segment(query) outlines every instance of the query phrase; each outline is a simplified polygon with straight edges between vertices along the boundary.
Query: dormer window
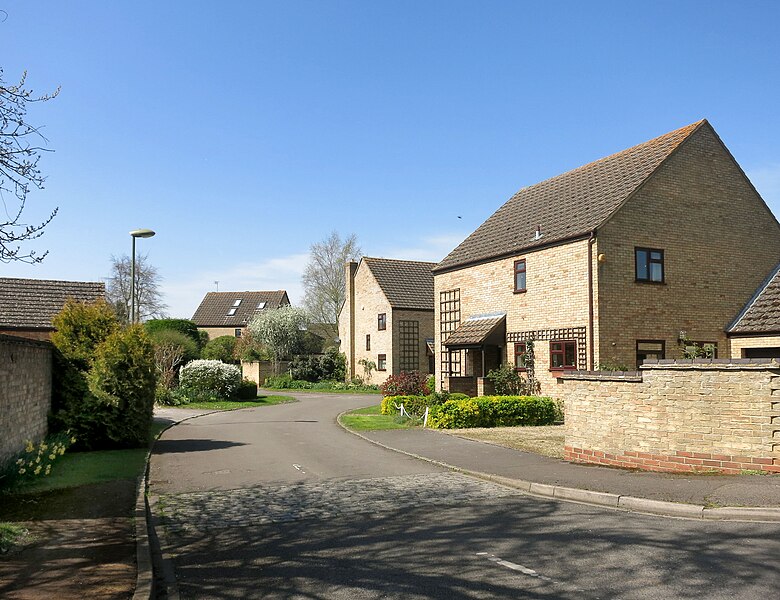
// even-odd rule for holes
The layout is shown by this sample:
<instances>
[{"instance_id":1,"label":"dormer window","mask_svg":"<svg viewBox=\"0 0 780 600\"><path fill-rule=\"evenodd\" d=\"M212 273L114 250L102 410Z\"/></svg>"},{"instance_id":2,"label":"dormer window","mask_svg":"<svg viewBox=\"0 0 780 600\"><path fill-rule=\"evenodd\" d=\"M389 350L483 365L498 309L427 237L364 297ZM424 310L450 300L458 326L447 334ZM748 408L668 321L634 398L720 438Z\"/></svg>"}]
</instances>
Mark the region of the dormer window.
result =
<instances>
[{"instance_id":1,"label":"dormer window","mask_svg":"<svg viewBox=\"0 0 780 600\"><path fill-rule=\"evenodd\" d=\"M266 305L266 301L262 301L258 303L257 308L258 310L263 309L264 309Z\"/></svg>"}]
</instances>

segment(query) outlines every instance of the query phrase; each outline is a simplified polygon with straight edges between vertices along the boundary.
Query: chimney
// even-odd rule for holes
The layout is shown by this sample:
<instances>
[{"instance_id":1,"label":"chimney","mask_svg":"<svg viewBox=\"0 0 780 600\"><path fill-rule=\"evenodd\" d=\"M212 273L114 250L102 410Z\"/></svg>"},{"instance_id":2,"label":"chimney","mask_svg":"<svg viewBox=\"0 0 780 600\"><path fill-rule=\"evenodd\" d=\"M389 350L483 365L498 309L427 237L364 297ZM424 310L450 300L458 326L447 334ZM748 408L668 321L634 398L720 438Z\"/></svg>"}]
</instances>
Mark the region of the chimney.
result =
<instances>
[{"instance_id":1,"label":"chimney","mask_svg":"<svg viewBox=\"0 0 780 600\"><path fill-rule=\"evenodd\" d=\"M353 260L346 263L345 282L345 309L348 309L347 313L348 319L347 327L345 332L346 336L342 343L347 342L348 348L341 347L341 351L344 352L347 358L347 376L349 380L356 376L355 361L355 287L354 283L356 272L359 264Z\"/></svg>"}]
</instances>

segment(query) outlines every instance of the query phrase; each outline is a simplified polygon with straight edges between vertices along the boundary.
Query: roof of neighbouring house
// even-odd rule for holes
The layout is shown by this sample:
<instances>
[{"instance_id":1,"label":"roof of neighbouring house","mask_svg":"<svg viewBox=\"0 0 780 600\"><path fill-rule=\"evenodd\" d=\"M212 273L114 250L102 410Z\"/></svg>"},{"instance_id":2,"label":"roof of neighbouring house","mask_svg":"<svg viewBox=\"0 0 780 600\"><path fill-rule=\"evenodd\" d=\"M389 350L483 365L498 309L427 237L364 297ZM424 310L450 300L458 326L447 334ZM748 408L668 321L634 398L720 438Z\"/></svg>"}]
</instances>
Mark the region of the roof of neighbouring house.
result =
<instances>
[{"instance_id":1,"label":"roof of neighbouring house","mask_svg":"<svg viewBox=\"0 0 780 600\"><path fill-rule=\"evenodd\" d=\"M398 309L434 311L434 286L432 270L437 263L367 257L363 257L362 262L366 264L377 281L391 306Z\"/></svg>"},{"instance_id":2,"label":"roof of neighbouring house","mask_svg":"<svg viewBox=\"0 0 780 600\"><path fill-rule=\"evenodd\" d=\"M101 282L83 282L10 278L0 278L0 327L9 328L21 328L52 329L52 318L61 311L68 298L83 302L91 302L105 297L105 284Z\"/></svg>"},{"instance_id":3,"label":"roof of neighbouring house","mask_svg":"<svg viewBox=\"0 0 780 600\"><path fill-rule=\"evenodd\" d=\"M192 321L199 327L244 327L254 315L263 310L279 308L290 303L285 290L271 291L215 292L207 293L192 317Z\"/></svg>"},{"instance_id":4,"label":"roof of neighbouring house","mask_svg":"<svg viewBox=\"0 0 780 600\"><path fill-rule=\"evenodd\" d=\"M726 329L727 333L734 334L780 333L780 265L778 265L770 275L762 284L734 321Z\"/></svg>"},{"instance_id":5,"label":"roof of neighbouring house","mask_svg":"<svg viewBox=\"0 0 780 600\"><path fill-rule=\"evenodd\" d=\"M587 235L605 222L655 171L691 134L704 125L711 127L706 120L702 120L659 137L520 190L513 196L436 266L434 272L442 272L493 259L515 255L525 250ZM542 236L537 237L536 232L539 227Z\"/></svg>"}]
</instances>

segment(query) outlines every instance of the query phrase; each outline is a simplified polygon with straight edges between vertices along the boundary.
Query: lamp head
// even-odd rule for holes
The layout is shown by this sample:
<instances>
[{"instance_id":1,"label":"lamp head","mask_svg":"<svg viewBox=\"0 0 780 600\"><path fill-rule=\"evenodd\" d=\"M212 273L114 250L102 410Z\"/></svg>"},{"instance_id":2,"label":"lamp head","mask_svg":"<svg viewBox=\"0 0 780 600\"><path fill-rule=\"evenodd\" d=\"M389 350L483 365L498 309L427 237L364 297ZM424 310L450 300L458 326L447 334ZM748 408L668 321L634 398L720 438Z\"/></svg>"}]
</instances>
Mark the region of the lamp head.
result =
<instances>
[{"instance_id":1,"label":"lamp head","mask_svg":"<svg viewBox=\"0 0 780 600\"><path fill-rule=\"evenodd\" d=\"M155 235L155 231L148 229L138 229L129 232L130 235L135 238L149 238Z\"/></svg>"}]
</instances>

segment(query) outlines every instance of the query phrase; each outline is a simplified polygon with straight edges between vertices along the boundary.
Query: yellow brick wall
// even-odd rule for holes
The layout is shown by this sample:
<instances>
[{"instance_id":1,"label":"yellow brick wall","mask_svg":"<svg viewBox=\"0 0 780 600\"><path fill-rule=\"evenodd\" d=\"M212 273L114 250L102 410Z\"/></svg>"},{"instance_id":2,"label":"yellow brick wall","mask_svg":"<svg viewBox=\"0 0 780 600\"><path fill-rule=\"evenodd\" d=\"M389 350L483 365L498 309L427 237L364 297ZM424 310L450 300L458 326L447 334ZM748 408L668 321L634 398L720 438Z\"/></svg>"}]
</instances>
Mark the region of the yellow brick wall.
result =
<instances>
[{"instance_id":1,"label":"yellow brick wall","mask_svg":"<svg viewBox=\"0 0 780 600\"><path fill-rule=\"evenodd\" d=\"M435 347L438 353L441 345L439 293L459 288L461 301L461 322L470 316L496 312L506 312L506 329L507 333L588 326L588 239L527 253L438 275L434 277L435 295ZM542 391L555 383L555 378L549 370L549 342L539 340L535 344L536 364L536 375L542 386ZM514 262L523 257L526 261L526 293L514 293ZM514 347L511 343L502 348L502 356L510 365L514 359ZM436 372L437 386L441 386L441 363L437 356Z\"/></svg>"},{"instance_id":2,"label":"yellow brick wall","mask_svg":"<svg viewBox=\"0 0 780 600\"><path fill-rule=\"evenodd\" d=\"M780 336L747 336L745 337L733 337L729 339L730 346L731 358L742 358L742 351L746 348L759 348L780 347Z\"/></svg>"},{"instance_id":3,"label":"yellow brick wall","mask_svg":"<svg viewBox=\"0 0 780 600\"><path fill-rule=\"evenodd\" d=\"M665 340L667 358L682 358L678 341L679 331L685 331L691 340L718 342L718 357L728 357L730 347L723 330L734 318L776 264L780 255L780 229L769 211L725 150L709 126L704 126L679 148L647 183L598 231L597 252L604 256L598 267L599 349L602 358L635 365L637 340ZM638 246L664 250L665 284L635 283L634 249Z\"/></svg>"},{"instance_id":4,"label":"yellow brick wall","mask_svg":"<svg viewBox=\"0 0 780 600\"><path fill-rule=\"evenodd\" d=\"M711 468L732 472L748 469L780 470L780 372L776 364L767 366L737 364L659 365L644 365L640 381L631 382L610 380L586 374L560 379L556 396L564 401L567 457L580 461L672 471L704 470Z\"/></svg>"},{"instance_id":5,"label":"yellow brick wall","mask_svg":"<svg viewBox=\"0 0 780 600\"><path fill-rule=\"evenodd\" d=\"M234 327L212 327L208 328L204 327L199 327L197 331L203 331L207 332L210 340L212 340L218 337L225 336L235 337L235 329L242 329L242 335L245 328L245 326L238 325Z\"/></svg>"}]
</instances>

